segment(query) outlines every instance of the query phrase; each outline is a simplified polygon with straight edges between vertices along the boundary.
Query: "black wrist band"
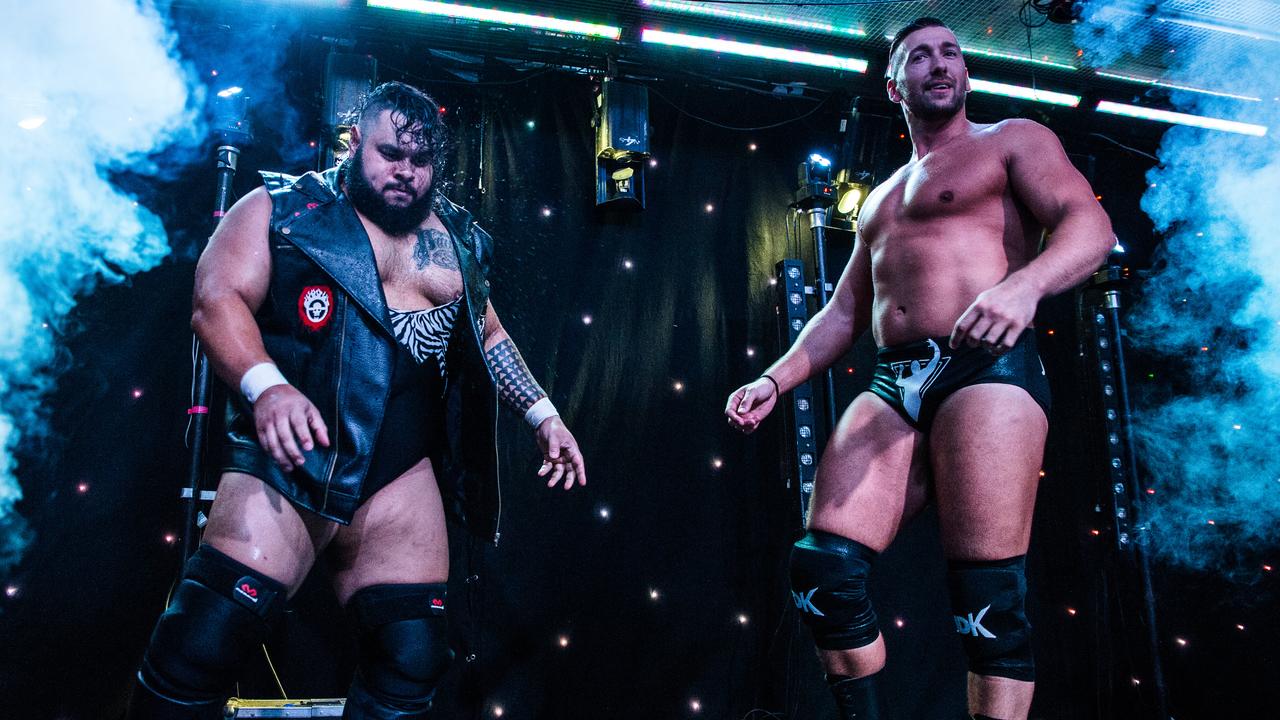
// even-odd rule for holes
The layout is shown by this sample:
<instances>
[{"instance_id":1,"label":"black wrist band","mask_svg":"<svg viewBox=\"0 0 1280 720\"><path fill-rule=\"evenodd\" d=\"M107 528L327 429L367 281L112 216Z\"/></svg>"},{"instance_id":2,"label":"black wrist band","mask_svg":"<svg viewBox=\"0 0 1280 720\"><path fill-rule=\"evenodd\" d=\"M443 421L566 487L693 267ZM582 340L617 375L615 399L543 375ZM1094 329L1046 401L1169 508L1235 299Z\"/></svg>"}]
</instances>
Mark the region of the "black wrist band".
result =
<instances>
[{"instance_id":1,"label":"black wrist band","mask_svg":"<svg viewBox=\"0 0 1280 720\"><path fill-rule=\"evenodd\" d=\"M776 380L766 373L761 375L761 378L769 380L773 384L775 388L776 397L780 397L781 394L780 387Z\"/></svg>"}]
</instances>

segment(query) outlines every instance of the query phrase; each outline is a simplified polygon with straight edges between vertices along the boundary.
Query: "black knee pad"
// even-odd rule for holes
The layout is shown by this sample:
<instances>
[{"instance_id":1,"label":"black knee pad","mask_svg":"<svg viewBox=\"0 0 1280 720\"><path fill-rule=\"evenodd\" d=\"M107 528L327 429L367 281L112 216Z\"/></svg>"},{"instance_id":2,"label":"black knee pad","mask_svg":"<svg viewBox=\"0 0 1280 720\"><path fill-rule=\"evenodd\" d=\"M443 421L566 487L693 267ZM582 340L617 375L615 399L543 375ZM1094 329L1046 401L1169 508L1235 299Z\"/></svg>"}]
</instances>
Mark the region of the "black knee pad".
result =
<instances>
[{"instance_id":1,"label":"black knee pad","mask_svg":"<svg viewBox=\"0 0 1280 720\"><path fill-rule=\"evenodd\" d=\"M253 570L209 546L201 546L187 562L184 575L154 630L138 675L141 696L136 704L191 706L212 706L219 709L244 662L266 638L282 612L286 601L287 589L284 585ZM147 710L142 716L157 714Z\"/></svg>"},{"instance_id":2,"label":"black knee pad","mask_svg":"<svg viewBox=\"0 0 1280 720\"><path fill-rule=\"evenodd\" d=\"M827 650L839 650L863 647L875 641L879 634L876 618L868 592L868 578L872 562L877 555L875 551L853 540L819 530L811 530L793 546L790 562L792 597L803 619L810 628L818 647Z\"/></svg>"},{"instance_id":3,"label":"black knee pad","mask_svg":"<svg viewBox=\"0 0 1280 720\"><path fill-rule=\"evenodd\" d=\"M1025 613L1026 580L1025 575L1025 555L998 561L948 561L948 582L956 627L969 660L969 670L978 675L1006 677L1024 681L1034 681L1034 664L1030 638L1030 626Z\"/></svg>"},{"instance_id":4,"label":"black knee pad","mask_svg":"<svg viewBox=\"0 0 1280 720\"><path fill-rule=\"evenodd\" d=\"M422 718L430 708L437 684L446 671L453 655L448 645L445 611L446 585L441 584L395 584L371 586L357 591L347 605L357 628L360 652L357 674L348 697L344 718L379 720Z\"/></svg>"}]
</instances>

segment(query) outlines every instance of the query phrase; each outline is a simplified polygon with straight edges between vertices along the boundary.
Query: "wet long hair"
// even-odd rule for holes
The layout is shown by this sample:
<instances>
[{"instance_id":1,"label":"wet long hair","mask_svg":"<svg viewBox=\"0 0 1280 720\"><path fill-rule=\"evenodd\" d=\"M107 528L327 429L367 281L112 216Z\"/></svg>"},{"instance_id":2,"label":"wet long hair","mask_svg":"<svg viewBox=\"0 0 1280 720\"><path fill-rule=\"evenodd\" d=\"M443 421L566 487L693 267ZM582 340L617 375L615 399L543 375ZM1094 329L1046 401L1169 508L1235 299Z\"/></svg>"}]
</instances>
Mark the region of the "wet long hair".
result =
<instances>
[{"instance_id":1,"label":"wet long hair","mask_svg":"<svg viewBox=\"0 0 1280 720\"><path fill-rule=\"evenodd\" d=\"M344 123L352 126L360 124L364 119L374 117L384 110L390 110L392 123L400 143L414 143L429 154L434 177L443 178L450 139L449 131L444 123L438 103L423 91L402 82L394 81L381 84L362 97L361 102L343 117Z\"/></svg>"}]
</instances>

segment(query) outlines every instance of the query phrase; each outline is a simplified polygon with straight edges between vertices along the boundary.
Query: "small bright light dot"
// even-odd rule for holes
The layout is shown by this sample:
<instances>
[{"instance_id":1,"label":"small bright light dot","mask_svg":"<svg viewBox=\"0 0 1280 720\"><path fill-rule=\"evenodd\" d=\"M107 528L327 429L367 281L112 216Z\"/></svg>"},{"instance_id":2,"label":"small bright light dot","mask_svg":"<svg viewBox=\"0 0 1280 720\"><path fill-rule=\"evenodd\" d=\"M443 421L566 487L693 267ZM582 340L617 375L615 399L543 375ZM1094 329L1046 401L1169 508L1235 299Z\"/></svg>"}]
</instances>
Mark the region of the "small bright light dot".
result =
<instances>
[{"instance_id":1,"label":"small bright light dot","mask_svg":"<svg viewBox=\"0 0 1280 720\"><path fill-rule=\"evenodd\" d=\"M605 507L601 507L598 511L599 518L606 520L610 518L610 512L609 508Z\"/></svg>"},{"instance_id":2,"label":"small bright light dot","mask_svg":"<svg viewBox=\"0 0 1280 720\"><path fill-rule=\"evenodd\" d=\"M138 388L132 389L132 397L136 399L140 398L143 394L142 389Z\"/></svg>"},{"instance_id":3,"label":"small bright light dot","mask_svg":"<svg viewBox=\"0 0 1280 720\"><path fill-rule=\"evenodd\" d=\"M747 357L754 357L755 353L755 349L753 348L749 347L746 349L746 353Z\"/></svg>"},{"instance_id":4,"label":"small bright light dot","mask_svg":"<svg viewBox=\"0 0 1280 720\"><path fill-rule=\"evenodd\" d=\"M1201 346L1200 350L1203 352L1207 352L1209 350L1208 346Z\"/></svg>"},{"instance_id":5,"label":"small bright light dot","mask_svg":"<svg viewBox=\"0 0 1280 720\"><path fill-rule=\"evenodd\" d=\"M38 115L25 118L18 122L19 127L25 130L34 130L39 128L46 122L47 117Z\"/></svg>"},{"instance_id":6,"label":"small bright light dot","mask_svg":"<svg viewBox=\"0 0 1280 720\"><path fill-rule=\"evenodd\" d=\"M581 319L582 319L583 324L588 325L592 324L592 316L588 314L584 314Z\"/></svg>"},{"instance_id":7,"label":"small bright light dot","mask_svg":"<svg viewBox=\"0 0 1280 720\"><path fill-rule=\"evenodd\" d=\"M214 70L211 70L211 76L215 76L214 77L218 76L219 73L218 72L216 69L212 69Z\"/></svg>"},{"instance_id":8,"label":"small bright light dot","mask_svg":"<svg viewBox=\"0 0 1280 720\"><path fill-rule=\"evenodd\" d=\"M15 597L19 591L19 587L12 585L8 585L5 590L6 597Z\"/></svg>"},{"instance_id":9,"label":"small bright light dot","mask_svg":"<svg viewBox=\"0 0 1280 720\"><path fill-rule=\"evenodd\" d=\"M675 381L673 384L673 389L678 392L684 391L684 384L680 381Z\"/></svg>"},{"instance_id":10,"label":"small bright light dot","mask_svg":"<svg viewBox=\"0 0 1280 720\"><path fill-rule=\"evenodd\" d=\"M551 208L548 207L544 207L540 210L543 217L549 217L553 214Z\"/></svg>"},{"instance_id":11,"label":"small bright light dot","mask_svg":"<svg viewBox=\"0 0 1280 720\"><path fill-rule=\"evenodd\" d=\"M649 596L651 600L658 600L660 597L660 592L655 588L651 588L649 591Z\"/></svg>"},{"instance_id":12,"label":"small bright light dot","mask_svg":"<svg viewBox=\"0 0 1280 720\"><path fill-rule=\"evenodd\" d=\"M1140 681L1138 678L1134 677L1135 678L1131 678L1131 681L1134 686L1136 686L1140 685Z\"/></svg>"},{"instance_id":13,"label":"small bright light dot","mask_svg":"<svg viewBox=\"0 0 1280 720\"><path fill-rule=\"evenodd\" d=\"M651 168L653 168L657 167L658 163L658 161L654 158L650 158L648 163Z\"/></svg>"},{"instance_id":14,"label":"small bright light dot","mask_svg":"<svg viewBox=\"0 0 1280 720\"><path fill-rule=\"evenodd\" d=\"M720 458L714 458L712 461L713 468L718 469L722 468L723 464L723 460Z\"/></svg>"},{"instance_id":15,"label":"small bright light dot","mask_svg":"<svg viewBox=\"0 0 1280 720\"><path fill-rule=\"evenodd\" d=\"M1096 529L1090 529L1090 534L1094 536L1099 536L1100 534L1100 530Z\"/></svg>"},{"instance_id":16,"label":"small bright light dot","mask_svg":"<svg viewBox=\"0 0 1280 720\"><path fill-rule=\"evenodd\" d=\"M753 152L757 150L758 148L757 144L755 143L750 143L748 147L749 150Z\"/></svg>"},{"instance_id":17,"label":"small bright light dot","mask_svg":"<svg viewBox=\"0 0 1280 720\"><path fill-rule=\"evenodd\" d=\"M50 326L49 325L47 322L42 322L42 328L46 329Z\"/></svg>"},{"instance_id":18,"label":"small bright light dot","mask_svg":"<svg viewBox=\"0 0 1280 720\"><path fill-rule=\"evenodd\" d=\"M568 647L569 643L569 638L563 635L558 638L558 643L560 647L564 648Z\"/></svg>"},{"instance_id":19,"label":"small bright light dot","mask_svg":"<svg viewBox=\"0 0 1280 720\"><path fill-rule=\"evenodd\" d=\"M1262 564L1262 569L1267 572L1271 572L1273 568L1272 567L1272 566L1268 564L1264 564L1263 566Z\"/></svg>"},{"instance_id":20,"label":"small bright light dot","mask_svg":"<svg viewBox=\"0 0 1280 720\"><path fill-rule=\"evenodd\" d=\"M243 92L243 88L237 86L233 86L220 91L217 93L218 97L224 98L229 98L235 95L237 95Z\"/></svg>"},{"instance_id":21,"label":"small bright light dot","mask_svg":"<svg viewBox=\"0 0 1280 720\"><path fill-rule=\"evenodd\" d=\"M163 538L166 543L172 545L177 539L175 535L171 533L166 533Z\"/></svg>"},{"instance_id":22,"label":"small bright light dot","mask_svg":"<svg viewBox=\"0 0 1280 720\"><path fill-rule=\"evenodd\" d=\"M82 494L87 493L89 487L88 483L82 482L77 485L78 492Z\"/></svg>"},{"instance_id":23,"label":"small bright light dot","mask_svg":"<svg viewBox=\"0 0 1280 720\"><path fill-rule=\"evenodd\" d=\"M443 115L443 114L447 113L447 107L445 106L439 106L438 111L439 113Z\"/></svg>"},{"instance_id":24,"label":"small bright light dot","mask_svg":"<svg viewBox=\"0 0 1280 720\"><path fill-rule=\"evenodd\" d=\"M1047 335L1054 335L1055 333L1056 332L1052 329L1051 329L1047 331Z\"/></svg>"},{"instance_id":25,"label":"small bright light dot","mask_svg":"<svg viewBox=\"0 0 1280 720\"><path fill-rule=\"evenodd\" d=\"M699 712L702 706L698 699L695 698L690 700L690 709L695 712Z\"/></svg>"},{"instance_id":26,"label":"small bright light dot","mask_svg":"<svg viewBox=\"0 0 1280 720\"><path fill-rule=\"evenodd\" d=\"M1154 495L1156 491L1155 490L1154 488L1147 488L1146 493L1150 495Z\"/></svg>"},{"instance_id":27,"label":"small bright light dot","mask_svg":"<svg viewBox=\"0 0 1280 720\"><path fill-rule=\"evenodd\" d=\"M1069 607L1065 609L1069 616L1074 616L1077 614L1077 610L1073 608Z\"/></svg>"},{"instance_id":28,"label":"small bright light dot","mask_svg":"<svg viewBox=\"0 0 1280 720\"><path fill-rule=\"evenodd\" d=\"M623 267L628 270L634 269L634 262L628 258L623 260Z\"/></svg>"},{"instance_id":29,"label":"small bright light dot","mask_svg":"<svg viewBox=\"0 0 1280 720\"><path fill-rule=\"evenodd\" d=\"M1213 519L1209 519L1208 521L1207 519L1207 524L1212 525L1216 525L1216 523Z\"/></svg>"},{"instance_id":30,"label":"small bright light dot","mask_svg":"<svg viewBox=\"0 0 1280 720\"><path fill-rule=\"evenodd\" d=\"M1241 631L1245 631L1245 626L1242 624L1236 624L1236 628Z\"/></svg>"},{"instance_id":31,"label":"small bright light dot","mask_svg":"<svg viewBox=\"0 0 1280 720\"><path fill-rule=\"evenodd\" d=\"M777 278L771 277L767 283L771 286L776 286L777 284Z\"/></svg>"},{"instance_id":32,"label":"small bright light dot","mask_svg":"<svg viewBox=\"0 0 1280 720\"><path fill-rule=\"evenodd\" d=\"M705 212L710 213L714 211L714 205L708 202L705 206Z\"/></svg>"},{"instance_id":33,"label":"small bright light dot","mask_svg":"<svg viewBox=\"0 0 1280 720\"><path fill-rule=\"evenodd\" d=\"M536 126L536 122L531 119L525 122L525 124L528 129L534 129Z\"/></svg>"},{"instance_id":34,"label":"small bright light dot","mask_svg":"<svg viewBox=\"0 0 1280 720\"><path fill-rule=\"evenodd\" d=\"M894 622L896 627L901 628L905 626L905 621L901 618L897 618Z\"/></svg>"},{"instance_id":35,"label":"small bright light dot","mask_svg":"<svg viewBox=\"0 0 1280 720\"><path fill-rule=\"evenodd\" d=\"M1175 638L1175 642L1180 646L1185 647L1187 644L1187 640L1183 638Z\"/></svg>"},{"instance_id":36,"label":"small bright light dot","mask_svg":"<svg viewBox=\"0 0 1280 720\"><path fill-rule=\"evenodd\" d=\"M1044 478L1045 476L1046 475L1044 470L1040 470L1039 473L1038 472L1040 478Z\"/></svg>"},{"instance_id":37,"label":"small bright light dot","mask_svg":"<svg viewBox=\"0 0 1280 720\"><path fill-rule=\"evenodd\" d=\"M309 144L309 147L315 148L317 145L318 144L314 141L311 141L307 144Z\"/></svg>"},{"instance_id":38,"label":"small bright light dot","mask_svg":"<svg viewBox=\"0 0 1280 720\"><path fill-rule=\"evenodd\" d=\"M502 717L504 713L504 709L500 706L494 706L493 711L493 715L496 717Z\"/></svg>"},{"instance_id":39,"label":"small bright light dot","mask_svg":"<svg viewBox=\"0 0 1280 720\"><path fill-rule=\"evenodd\" d=\"M737 620L740 625L744 625L748 624L748 617L744 614L740 614L737 616Z\"/></svg>"},{"instance_id":40,"label":"small bright light dot","mask_svg":"<svg viewBox=\"0 0 1280 720\"><path fill-rule=\"evenodd\" d=\"M1242 425L1238 424L1233 424L1232 428L1236 430L1240 430L1242 429Z\"/></svg>"}]
</instances>

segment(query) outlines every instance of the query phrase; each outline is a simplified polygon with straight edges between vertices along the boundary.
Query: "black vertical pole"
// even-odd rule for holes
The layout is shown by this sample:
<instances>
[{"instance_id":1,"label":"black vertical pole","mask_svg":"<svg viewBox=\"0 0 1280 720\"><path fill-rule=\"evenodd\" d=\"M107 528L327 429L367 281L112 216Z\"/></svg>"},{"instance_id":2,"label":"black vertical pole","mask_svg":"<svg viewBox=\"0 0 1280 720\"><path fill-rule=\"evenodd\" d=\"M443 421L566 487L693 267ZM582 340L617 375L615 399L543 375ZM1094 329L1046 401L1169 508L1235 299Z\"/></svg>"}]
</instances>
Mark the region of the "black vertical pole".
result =
<instances>
[{"instance_id":1,"label":"black vertical pole","mask_svg":"<svg viewBox=\"0 0 1280 720\"><path fill-rule=\"evenodd\" d=\"M192 421L189 442L189 457L187 487L190 493L187 502L185 528L183 535L183 558L190 558L197 546L195 539L199 530L198 515L200 504L209 419L209 409L211 390L211 377L208 359L202 351L197 337L193 340L194 364L192 387L192 403L187 412ZM213 215L215 228L231 204L232 184L236 172L240 148L230 145L220 145L216 151L216 189Z\"/></svg>"}]
</instances>

